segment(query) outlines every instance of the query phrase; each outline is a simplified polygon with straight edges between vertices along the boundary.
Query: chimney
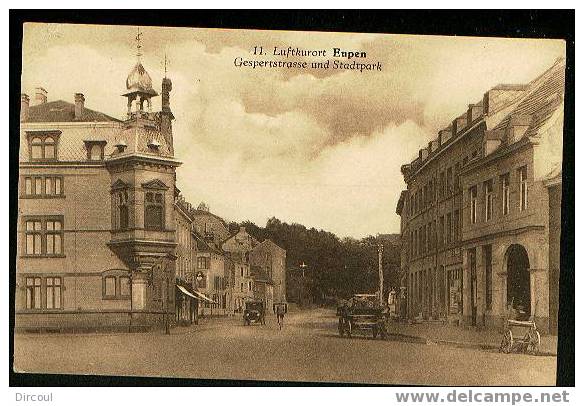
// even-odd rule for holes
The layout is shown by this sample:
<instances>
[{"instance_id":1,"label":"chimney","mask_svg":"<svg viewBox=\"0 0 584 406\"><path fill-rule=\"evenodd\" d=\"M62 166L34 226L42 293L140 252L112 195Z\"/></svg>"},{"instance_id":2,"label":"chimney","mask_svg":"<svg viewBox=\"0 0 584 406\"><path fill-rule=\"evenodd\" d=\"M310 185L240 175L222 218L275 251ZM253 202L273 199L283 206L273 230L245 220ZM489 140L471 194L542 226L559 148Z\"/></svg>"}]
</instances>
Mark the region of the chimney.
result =
<instances>
[{"instance_id":1,"label":"chimney","mask_svg":"<svg viewBox=\"0 0 584 406\"><path fill-rule=\"evenodd\" d=\"M36 105L38 105L45 104L47 101L47 97L48 93L45 89L41 87L37 87L35 90L35 99Z\"/></svg>"},{"instance_id":2,"label":"chimney","mask_svg":"<svg viewBox=\"0 0 584 406\"><path fill-rule=\"evenodd\" d=\"M28 120L29 112L29 105L30 101L29 96L23 93L22 95L21 93L21 104L20 117L20 121L23 122Z\"/></svg>"},{"instance_id":3,"label":"chimney","mask_svg":"<svg viewBox=\"0 0 584 406\"><path fill-rule=\"evenodd\" d=\"M170 93L172 89L172 83L170 79L165 77L162 81L162 111L167 112L171 112L170 105Z\"/></svg>"},{"instance_id":4,"label":"chimney","mask_svg":"<svg viewBox=\"0 0 584 406\"><path fill-rule=\"evenodd\" d=\"M84 112L84 103L85 99L83 94L81 93L75 93L74 97L75 99L75 120L80 120L83 118Z\"/></svg>"}]
</instances>

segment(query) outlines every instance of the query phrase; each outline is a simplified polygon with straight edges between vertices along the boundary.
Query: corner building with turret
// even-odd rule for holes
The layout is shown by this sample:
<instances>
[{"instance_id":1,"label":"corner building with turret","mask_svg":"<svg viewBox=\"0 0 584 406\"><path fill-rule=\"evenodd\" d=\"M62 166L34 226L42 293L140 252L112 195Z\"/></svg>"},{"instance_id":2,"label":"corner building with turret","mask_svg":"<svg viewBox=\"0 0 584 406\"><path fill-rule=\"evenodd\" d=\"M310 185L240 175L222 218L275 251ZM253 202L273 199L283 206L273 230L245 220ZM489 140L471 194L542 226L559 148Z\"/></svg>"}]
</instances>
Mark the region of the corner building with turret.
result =
<instances>
[{"instance_id":1,"label":"corner building with turret","mask_svg":"<svg viewBox=\"0 0 584 406\"><path fill-rule=\"evenodd\" d=\"M50 101L46 89L38 88L32 104L29 95L21 94L19 177L19 199L16 271L16 303L15 326L17 330L54 331L77 331L110 330L131 331L161 328L167 321L174 324L175 304L175 200L178 195L175 189L175 170L180 164L174 157L172 126L173 116L170 106L171 81L167 77L162 80L162 110L152 112L152 99L158 96L138 54L138 61L127 76L124 94L127 110L122 120L91 109L86 104L85 95L77 93L71 102L60 100Z\"/></svg>"}]
</instances>

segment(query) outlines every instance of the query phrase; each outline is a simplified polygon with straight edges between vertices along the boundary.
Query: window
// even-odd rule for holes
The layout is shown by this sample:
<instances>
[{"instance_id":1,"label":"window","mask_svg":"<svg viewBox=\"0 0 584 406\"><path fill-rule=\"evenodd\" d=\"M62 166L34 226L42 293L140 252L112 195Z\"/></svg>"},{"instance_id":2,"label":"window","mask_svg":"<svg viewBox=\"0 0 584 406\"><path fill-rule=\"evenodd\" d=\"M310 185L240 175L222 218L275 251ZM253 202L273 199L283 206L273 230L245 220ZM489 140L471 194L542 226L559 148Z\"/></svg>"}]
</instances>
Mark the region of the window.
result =
<instances>
[{"instance_id":1,"label":"window","mask_svg":"<svg viewBox=\"0 0 584 406\"><path fill-rule=\"evenodd\" d=\"M129 225L129 220L128 197L128 192L125 190L117 193L117 199L118 209L119 221L118 225L119 229L124 230L128 229Z\"/></svg>"},{"instance_id":2,"label":"window","mask_svg":"<svg viewBox=\"0 0 584 406\"><path fill-rule=\"evenodd\" d=\"M29 151L31 160L56 160L56 136L47 134L45 135L35 135L29 138Z\"/></svg>"},{"instance_id":3,"label":"window","mask_svg":"<svg viewBox=\"0 0 584 406\"><path fill-rule=\"evenodd\" d=\"M460 186L460 163L456 163L455 165L454 176L454 186L455 190L459 190Z\"/></svg>"},{"instance_id":4,"label":"window","mask_svg":"<svg viewBox=\"0 0 584 406\"><path fill-rule=\"evenodd\" d=\"M41 277L26 277L26 309L41 309Z\"/></svg>"},{"instance_id":5,"label":"window","mask_svg":"<svg viewBox=\"0 0 584 406\"><path fill-rule=\"evenodd\" d=\"M61 277L47 277L45 281L46 281L45 291L46 293L46 309L61 309L62 307Z\"/></svg>"},{"instance_id":6,"label":"window","mask_svg":"<svg viewBox=\"0 0 584 406\"><path fill-rule=\"evenodd\" d=\"M526 210L528 206L528 196L527 173L527 168L528 167L524 166L520 168L519 167L518 171L520 186L520 211Z\"/></svg>"},{"instance_id":7,"label":"window","mask_svg":"<svg viewBox=\"0 0 584 406\"><path fill-rule=\"evenodd\" d=\"M129 277L124 275L108 275L103 278L103 299L126 299L130 298L131 293L131 281Z\"/></svg>"},{"instance_id":8,"label":"window","mask_svg":"<svg viewBox=\"0 0 584 406\"><path fill-rule=\"evenodd\" d=\"M452 186L453 178L452 167L448 167L450 168L447 168L446 182L446 190L448 195L450 195L452 192Z\"/></svg>"},{"instance_id":9,"label":"window","mask_svg":"<svg viewBox=\"0 0 584 406\"><path fill-rule=\"evenodd\" d=\"M509 190L510 184L509 173L507 173L501 176L502 198L502 209L503 215L507 215L509 212L509 206L510 188Z\"/></svg>"},{"instance_id":10,"label":"window","mask_svg":"<svg viewBox=\"0 0 584 406\"><path fill-rule=\"evenodd\" d=\"M125 276L120 276L119 279L120 291L120 295L123 297L129 297L131 293L131 282L129 277Z\"/></svg>"},{"instance_id":11,"label":"window","mask_svg":"<svg viewBox=\"0 0 584 406\"><path fill-rule=\"evenodd\" d=\"M251 292L252 288L252 281L248 281L248 288Z\"/></svg>"},{"instance_id":12,"label":"window","mask_svg":"<svg viewBox=\"0 0 584 406\"><path fill-rule=\"evenodd\" d=\"M40 217L30 217L26 218L24 226L25 230L24 247L23 251L26 256L45 256L47 257L63 255L63 218L47 217L38 216Z\"/></svg>"},{"instance_id":13,"label":"window","mask_svg":"<svg viewBox=\"0 0 584 406\"><path fill-rule=\"evenodd\" d=\"M197 260L197 268L200 269L209 269L209 258L207 257L198 257Z\"/></svg>"},{"instance_id":14,"label":"window","mask_svg":"<svg viewBox=\"0 0 584 406\"><path fill-rule=\"evenodd\" d=\"M240 284L240 291L243 292L244 292L244 284L242 281Z\"/></svg>"},{"instance_id":15,"label":"window","mask_svg":"<svg viewBox=\"0 0 584 406\"><path fill-rule=\"evenodd\" d=\"M485 294L486 307L487 311L492 309L492 249L491 245L487 245L483 247L483 255L485 263L485 284L486 296Z\"/></svg>"},{"instance_id":16,"label":"window","mask_svg":"<svg viewBox=\"0 0 584 406\"><path fill-rule=\"evenodd\" d=\"M485 181L483 185L485 198L485 220L488 221L492 219L493 213L493 185L492 180L487 180L489 181Z\"/></svg>"},{"instance_id":17,"label":"window","mask_svg":"<svg viewBox=\"0 0 584 406\"><path fill-rule=\"evenodd\" d=\"M440 219L439 237L440 239L441 245L444 245L445 240L444 223L445 225L444 219L445 221L444 216L441 216Z\"/></svg>"},{"instance_id":18,"label":"window","mask_svg":"<svg viewBox=\"0 0 584 406\"><path fill-rule=\"evenodd\" d=\"M43 282L43 278L36 276L32 277L26 277L25 281L26 299L26 309L63 309L62 294L62 277L45 277Z\"/></svg>"},{"instance_id":19,"label":"window","mask_svg":"<svg viewBox=\"0 0 584 406\"><path fill-rule=\"evenodd\" d=\"M63 176L47 175L40 175L38 176L27 176L23 177L23 184L22 197L32 198L47 197L63 197Z\"/></svg>"},{"instance_id":20,"label":"window","mask_svg":"<svg viewBox=\"0 0 584 406\"><path fill-rule=\"evenodd\" d=\"M459 210L455 210L454 212L453 219L453 239L454 241L458 241L460 237L460 226L459 222L460 218Z\"/></svg>"},{"instance_id":21,"label":"window","mask_svg":"<svg viewBox=\"0 0 584 406\"><path fill-rule=\"evenodd\" d=\"M452 228L451 230L452 224L452 215L451 213L447 213L446 220L446 243L448 244L452 242Z\"/></svg>"},{"instance_id":22,"label":"window","mask_svg":"<svg viewBox=\"0 0 584 406\"><path fill-rule=\"evenodd\" d=\"M445 173L443 172L441 172L439 176L440 192L440 196L441 198L445 196L446 185L445 178Z\"/></svg>"},{"instance_id":23,"label":"window","mask_svg":"<svg viewBox=\"0 0 584 406\"><path fill-rule=\"evenodd\" d=\"M469 189L470 197L470 220L471 224L475 224L477 220L477 190L476 186L474 186Z\"/></svg>"},{"instance_id":24,"label":"window","mask_svg":"<svg viewBox=\"0 0 584 406\"><path fill-rule=\"evenodd\" d=\"M106 276L104 279L104 297L115 297L117 292L116 287L116 277L114 276Z\"/></svg>"},{"instance_id":25,"label":"window","mask_svg":"<svg viewBox=\"0 0 584 406\"><path fill-rule=\"evenodd\" d=\"M62 225L61 221L53 220L46 220L46 255L58 255L62 254Z\"/></svg>"},{"instance_id":26,"label":"window","mask_svg":"<svg viewBox=\"0 0 584 406\"><path fill-rule=\"evenodd\" d=\"M146 192L145 203L145 229L152 230L164 230L164 204L163 193L159 192Z\"/></svg>"}]
</instances>

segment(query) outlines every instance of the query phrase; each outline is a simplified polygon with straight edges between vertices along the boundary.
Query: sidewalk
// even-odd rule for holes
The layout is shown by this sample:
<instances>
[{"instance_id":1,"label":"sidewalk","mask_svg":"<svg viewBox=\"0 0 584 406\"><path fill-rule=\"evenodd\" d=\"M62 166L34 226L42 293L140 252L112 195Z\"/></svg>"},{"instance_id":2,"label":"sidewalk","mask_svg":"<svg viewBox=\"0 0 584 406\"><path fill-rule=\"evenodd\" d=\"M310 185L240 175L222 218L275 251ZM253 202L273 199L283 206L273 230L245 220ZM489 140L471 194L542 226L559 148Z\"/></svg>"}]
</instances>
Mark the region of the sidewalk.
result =
<instances>
[{"instance_id":1,"label":"sidewalk","mask_svg":"<svg viewBox=\"0 0 584 406\"><path fill-rule=\"evenodd\" d=\"M432 322L426 322L411 324L394 322L387 326L390 336L400 337L418 342L424 342L428 344L434 344L447 345L466 348L472 348L494 350L498 350L503 335L497 329L486 329L482 330L470 327L462 327ZM541 337L540 355L557 356L557 336L543 335Z\"/></svg>"}]
</instances>

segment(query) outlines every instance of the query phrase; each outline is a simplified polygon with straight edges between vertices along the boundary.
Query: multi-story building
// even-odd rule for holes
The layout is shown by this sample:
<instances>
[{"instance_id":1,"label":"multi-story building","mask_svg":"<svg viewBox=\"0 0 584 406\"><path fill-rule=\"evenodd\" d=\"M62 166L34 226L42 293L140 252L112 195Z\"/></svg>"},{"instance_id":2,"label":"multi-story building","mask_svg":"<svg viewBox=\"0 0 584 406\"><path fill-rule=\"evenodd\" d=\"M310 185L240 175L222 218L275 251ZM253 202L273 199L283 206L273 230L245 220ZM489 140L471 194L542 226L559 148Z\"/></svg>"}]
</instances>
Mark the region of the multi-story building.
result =
<instances>
[{"instance_id":1,"label":"multi-story building","mask_svg":"<svg viewBox=\"0 0 584 406\"><path fill-rule=\"evenodd\" d=\"M245 307L245 302L254 299L254 282L251 275L249 261L246 260L244 253L238 252L226 252L226 273L229 279L228 289L226 295L227 306L231 313L241 313Z\"/></svg>"},{"instance_id":2,"label":"multi-story building","mask_svg":"<svg viewBox=\"0 0 584 406\"><path fill-rule=\"evenodd\" d=\"M562 204L556 184L562 180L558 172L562 157L563 107L565 61L559 60L547 71L526 85L499 85L488 91L480 102L469 105L467 112L458 117L419 153L418 157L401 169L408 187L400 196L396 212L401 215L402 251L402 284L406 283L408 295L407 308L409 317L454 319L466 324L494 326L507 316L534 318L542 330L554 330L554 323L549 316L557 312L558 292L557 287L559 249L558 211Z\"/></svg>"},{"instance_id":3,"label":"multi-story building","mask_svg":"<svg viewBox=\"0 0 584 406\"><path fill-rule=\"evenodd\" d=\"M196 241L196 273L195 280L197 292L202 293L202 300L199 304L199 311L201 315L212 315L225 314L227 309L226 302L226 296L227 280L225 276L226 261L224 253L211 242L207 241L203 236L199 235L196 231L191 231Z\"/></svg>"},{"instance_id":4,"label":"multi-story building","mask_svg":"<svg viewBox=\"0 0 584 406\"><path fill-rule=\"evenodd\" d=\"M267 302L286 302L286 251L268 239L260 243L246 231L245 227L240 227L238 232L223 242L222 247L225 252L232 253L238 253L242 261L246 264L255 268L255 272L252 273L252 277L255 276L253 283L261 284L255 290L256 294L255 298Z\"/></svg>"},{"instance_id":5,"label":"multi-story building","mask_svg":"<svg viewBox=\"0 0 584 406\"><path fill-rule=\"evenodd\" d=\"M198 306L200 299L196 294L195 277L196 243L195 237L192 233L193 220L191 215L192 207L178 191L175 187L176 197L174 205L175 217L175 238L177 246L175 252L175 272L177 289L176 294L176 305L175 316L177 323L184 324L192 324L196 319Z\"/></svg>"},{"instance_id":6,"label":"multi-story building","mask_svg":"<svg viewBox=\"0 0 584 406\"><path fill-rule=\"evenodd\" d=\"M254 246L249 253L249 257L251 266L257 266L263 270L257 275L257 281L266 284L271 283L272 287L267 286L261 290L268 295L264 297L260 296L260 298L268 300L270 296L270 291L272 291L272 295L273 302L286 302L286 251L271 240L267 239L262 242Z\"/></svg>"},{"instance_id":7,"label":"multi-story building","mask_svg":"<svg viewBox=\"0 0 584 406\"><path fill-rule=\"evenodd\" d=\"M174 209L175 168L181 164L173 157L172 116L170 105L171 82L167 77L162 80L162 112L151 112L151 99L158 95L152 86L152 80L138 59L126 80L126 118L120 120L87 108L84 94L75 94L73 103L60 100L48 101L46 89L37 88L36 103L31 106L29 96L22 94L19 169L19 200L16 303L16 329L44 329L149 328L161 324L165 318L174 319L174 272L175 228Z\"/></svg>"}]
</instances>

